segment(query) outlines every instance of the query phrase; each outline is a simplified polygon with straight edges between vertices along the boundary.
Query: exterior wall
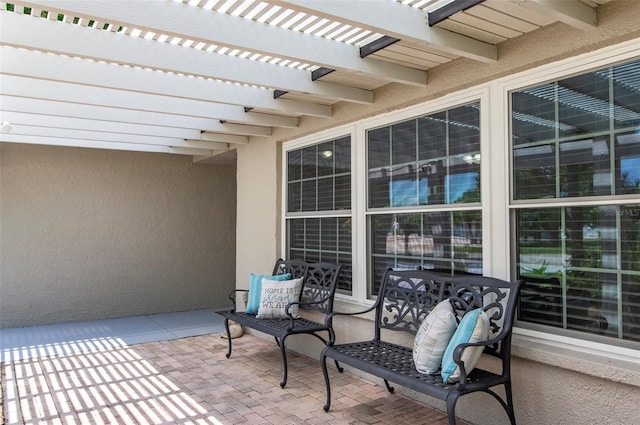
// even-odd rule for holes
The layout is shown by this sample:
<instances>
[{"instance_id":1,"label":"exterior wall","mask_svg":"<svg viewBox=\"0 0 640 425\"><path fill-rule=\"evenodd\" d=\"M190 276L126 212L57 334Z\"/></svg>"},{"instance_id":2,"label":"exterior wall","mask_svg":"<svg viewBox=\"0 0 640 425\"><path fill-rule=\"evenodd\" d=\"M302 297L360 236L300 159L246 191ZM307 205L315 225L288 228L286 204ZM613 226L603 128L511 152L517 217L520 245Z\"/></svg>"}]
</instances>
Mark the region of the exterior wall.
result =
<instances>
[{"instance_id":1,"label":"exterior wall","mask_svg":"<svg viewBox=\"0 0 640 425\"><path fill-rule=\"evenodd\" d=\"M515 406L518 423L522 425L557 424L636 424L640 394L640 362L627 360L637 354L637 350L628 350L627 356L606 355L607 346L599 353L586 352L577 345L570 348L565 342L544 341L536 343L522 335L515 335L512 369ZM559 23L552 26L502 44L499 50L500 60L493 64L483 64L463 59L428 71L429 84L423 89L403 87L391 84L375 92L373 105L336 105L331 119L303 118L298 129L278 129L270 139L274 145L381 114L438 98L444 95L539 66L611 46L640 37L640 1L615 0L599 8L597 28L584 32ZM282 248L277 237L273 238L273 231L281 226L280 185L281 162L277 160L277 151L264 155L264 145L251 142L239 152L238 185L238 229L250 228L251 232L238 230L238 287L247 288L244 273L250 271L243 264L250 263L265 266L273 261ZM495 400L485 394L473 394L459 401L457 414L475 424L499 425L509 422ZM336 323L337 341L371 338L371 323L361 319L346 319ZM287 341L288 348L317 359L322 343L308 336L298 336ZM487 259L492 275L500 277L509 276L507 251L497 259ZM258 212L250 196L259 195L260 205L276 205L277 214ZM396 386L397 393L410 395L443 409L442 402L413 394L404 388ZM275 180L259 184L271 193L262 193L255 186L257 172L261 176ZM337 311L363 310L345 301L336 304ZM261 257L243 257L252 253ZM274 165L278 170L265 171Z\"/></svg>"},{"instance_id":2,"label":"exterior wall","mask_svg":"<svg viewBox=\"0 0 640 425\"><path fill-rule=\"evenodd\" d=\"M17 327L60 322L220 307L226 304L227 295L235 283L235 212L236 200L235 167L193 164L191 157L170 155L2 143L0 149L0 327Z\"/></svg>"},{"instance_id":3,"label":"exterior wall","mask_svg":"<svg viewBox=\"0 0 640 425\"><path fill-rule=\"evenodd\" d=\"M270 138L254 138L249 144L238 147L238 156L237 267L237 288L248 288L247 275L258 267L262 270L269 269L280 252L281 202L280 176L282 172L280 159L281 143L377 115L435 99L449 93L491 81L501 77L640 37L640 2L633 0L614 0L598 10L598 28L584 32L560 23L544 29L501 44L499 50L500 60L492 64L486 64L464 59L440 66L428 72L428 85L423 89L390 84L374 92L375 103L371 105L341 104L334 105L332 118L302 117L298 128L276 128Z\"/></svg>"}]
</instances>

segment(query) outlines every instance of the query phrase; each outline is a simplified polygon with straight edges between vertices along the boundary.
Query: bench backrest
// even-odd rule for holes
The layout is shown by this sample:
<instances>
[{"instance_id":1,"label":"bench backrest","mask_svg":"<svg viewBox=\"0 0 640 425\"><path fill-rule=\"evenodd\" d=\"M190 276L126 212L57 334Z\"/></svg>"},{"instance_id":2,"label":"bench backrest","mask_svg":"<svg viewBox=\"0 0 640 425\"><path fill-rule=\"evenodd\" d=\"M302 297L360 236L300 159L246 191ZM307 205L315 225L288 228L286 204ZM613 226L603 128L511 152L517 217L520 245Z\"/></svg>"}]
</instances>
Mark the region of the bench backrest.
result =
<instances>
[{"instance_id":1,"label":"bench backrest","mask_svg":"<svg viewBox=\"0 0 640 425\"><path fill-rule=\"evenodd\" d=\"M388 269L383 276L376 302L375 339L381 339L381 329L408 332L415 335L420 325L432 309L442 300L448 299L452 302L459 320L467 312L481 307L490 318L491 330L490 338L495 338L497 343L484 351L501 357L510 355L510 339L517 301L522 282L510 282L494 278L473 275L453 276L422 270L411 270L395 271Z\"/></svg>"},{"instance_id":2,"label":"bench backrest","mask_svg":"<svg viewBox=\"0 0 640 425\"><path fill-rule=\"evenodd\" d=\"M274 269L273 274L291 273L293 278L303 277L303 285L300 300L302 303L299 308L318 311L324 314L332 313L335 293L338 281L342 268L342 264L325 262L309 263L302 260L287 260L279 259L276 263Z\"/></svg>"}]
</instances>

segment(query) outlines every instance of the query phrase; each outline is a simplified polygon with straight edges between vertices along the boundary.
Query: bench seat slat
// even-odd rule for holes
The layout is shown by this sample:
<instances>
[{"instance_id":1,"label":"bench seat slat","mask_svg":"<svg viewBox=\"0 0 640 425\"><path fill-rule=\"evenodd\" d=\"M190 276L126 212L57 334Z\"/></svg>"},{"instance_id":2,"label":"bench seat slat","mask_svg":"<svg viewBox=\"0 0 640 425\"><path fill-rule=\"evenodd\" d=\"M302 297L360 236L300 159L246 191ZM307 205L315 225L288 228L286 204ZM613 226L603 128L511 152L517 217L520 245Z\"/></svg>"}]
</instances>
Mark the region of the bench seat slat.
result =
<instances>
[{"instance_id":1,"label":"bench seat slat","mask_svg":"<svg viewBox=\"0 0 640 425\"><path fill-rule=\"evenodd\" d=\"M303 318L294 319L294 328L289 330L291 323L289 319L281 319L277 318L271 319L258 319L255 314L251 314L243 312L219 312L222 316L240 324L275 337L281 338L288 334L293 334L326 331L330 328L326 325Z\"/></svg>"},{"instance_id":2,"label":"bench seat slat","mask_svg":"<svg viewBox=\"0 0 640 425\"><path fill-rule=\"evenodd\" d=\"M368 341L348 344L339 344L326 348L325 354L345 365L355 367L363 371L406 387L432 396L441 399L446 399L448 394L456 388L457 384L445 384L440 374L424 374L417 371L412 360L412 349L407 347L383 341ZM475 368L468 377L467 387L473 388L475 382L490 380L496 385L503 382L500 375L481 369Z\"/></svg>"}]
</instances>

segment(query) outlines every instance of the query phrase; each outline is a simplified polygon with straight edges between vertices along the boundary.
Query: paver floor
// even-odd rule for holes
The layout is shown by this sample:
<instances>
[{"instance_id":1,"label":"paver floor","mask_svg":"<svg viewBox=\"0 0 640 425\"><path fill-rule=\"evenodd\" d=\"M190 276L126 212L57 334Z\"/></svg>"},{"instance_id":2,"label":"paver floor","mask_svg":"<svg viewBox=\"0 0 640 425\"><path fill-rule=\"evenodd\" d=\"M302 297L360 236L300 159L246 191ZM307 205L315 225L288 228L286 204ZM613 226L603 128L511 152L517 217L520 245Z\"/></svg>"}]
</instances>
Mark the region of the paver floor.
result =
<instances>
[{"instance_id":1,"label":"paver floor","mask_svg":"<svg viewBox=\"0 0 640 425\"><path fill-rule=\"evenodd\" d=\"M293 353L289 354L289 382L283 390L279 385L283 373L279 350L273 341L247 334L235 340L232 358L226 359L226 341L216 333L198 336L112 347L97 347L87 352L51 354L2 362L2 380L5 424L83 424L317 424L447 424L446 415L440 411L387 391L384 387L347 373L341 374L332 367L330 374L332 381L332 406L330 412L324 412L325 390L323 377L317 360Z\"/></svg>"}]
</instances>

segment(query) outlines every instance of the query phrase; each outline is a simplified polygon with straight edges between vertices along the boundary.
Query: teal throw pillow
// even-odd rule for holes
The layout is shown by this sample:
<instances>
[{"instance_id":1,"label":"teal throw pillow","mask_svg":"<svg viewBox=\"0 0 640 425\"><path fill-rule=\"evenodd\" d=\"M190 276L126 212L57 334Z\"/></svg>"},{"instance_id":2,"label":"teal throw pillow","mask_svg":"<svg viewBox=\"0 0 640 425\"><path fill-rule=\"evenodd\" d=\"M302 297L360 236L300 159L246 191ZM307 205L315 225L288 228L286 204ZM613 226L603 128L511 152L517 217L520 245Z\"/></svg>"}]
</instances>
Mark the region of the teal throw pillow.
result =
<instances>
[{"instance_id":1,"label":"teal throw pillow","mask_svg":"<svg viewBox=\"0 0 640 425\"><path fill-rule=\"evenodd\" d=\"M285 281L291 279L291 273L287 273L273 276L261 275L250 273L249 280L249 292L247 304L245 311L246 313L257 314L259 309L260 302L260 298L262 291L261 285L263 279L278 281Z\"/></svg>"},{"instance_id":2,"label":"teal throw pillow","mask_svg":"<svg viewBox=\"0 0 640 425\"><path fill-rule=\"evenodd\" d=\"M489 334L490 323L487 314L480 308L471 311L465 314L449 342L442 358L441 371L443 382L448 383L458 382L460 379L460 371L458 366L453 359L453 351L459 344L486 341ZM467 374L471 372L480 358L485 347L483 346L465 348L461 359L463 362Z\"/></svg>"}]
</instances>

